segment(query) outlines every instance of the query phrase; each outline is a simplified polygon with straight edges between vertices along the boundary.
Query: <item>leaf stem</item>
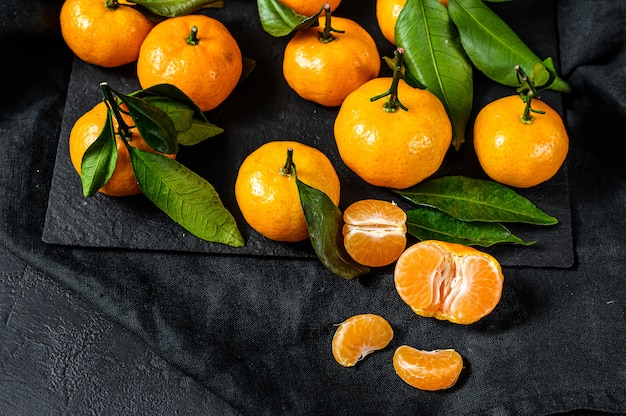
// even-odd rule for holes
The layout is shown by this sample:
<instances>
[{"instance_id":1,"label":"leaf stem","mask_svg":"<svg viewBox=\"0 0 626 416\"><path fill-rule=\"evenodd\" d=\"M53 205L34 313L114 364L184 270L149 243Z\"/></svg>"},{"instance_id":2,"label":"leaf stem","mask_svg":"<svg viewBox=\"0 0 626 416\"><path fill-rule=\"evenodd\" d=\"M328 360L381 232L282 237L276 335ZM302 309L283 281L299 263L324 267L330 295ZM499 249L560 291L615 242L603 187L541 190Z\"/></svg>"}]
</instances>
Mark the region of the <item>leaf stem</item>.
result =
<instances>
[{"instance_id":1,"label":"leaf stem","mask_svg":"<svg viewBox=\"0 0 626 416\"><path fill-rule=\"evenodd\" d=\"M295 173L295 165L293 161L293 147L292 149L291 147L287 149L287 154L285 163L282 168L281 166L280 173L280 174L286 176L290 176Z\"/></svg>"},{"instance_id":2,"label":"leaf stem","mask_svg":"<svg viewBox=\"0 0 626 416\"><path fill-rule=\"evenodd\" d=\"M324 11L325 17L325 24L323 32L319 32L319 38L322 43L328 43L336 39L331 32L340 33L345 33L345 31L332 28L331 19L331 14L330 5L327 3L325 3L320 11L320 15Z\"/></svg>"},{"instance_id":3,"label":"leaf stem","mask_svg":"<svg viewBox=\"0 0 626 416\"><path fill-rule=\"evenodd\" d=\"M105 104L113 111L115 118L118 123L118 132L123 141L127 142L132 136L131 128L128 125L123 118L118 104L116 103L110 88L107 82L101 82L100 85L102 91Z\"/></svg>"},{"instance_id":4,"label":"leaf stem","mask_svg":"<svg viewBox=\"0 0 626 416\"><path fill-rule=\"evenodd\" d=\"M400 108L408 112L408 108L401 103L398 97L398 87L400 79L402 79L403 75L402 71L403 67L404 48L398 48L394 51L395 59L392 81L390 88L385 92L369 99L372 102L384 97L389 96L388 100L384 103L383 108L386 112L395 112Z\"/></svg>"},{"instance_id":5,"label":"leaf stem","mask_svg":"<svg viewBox=\"0 0 626 416\"><path fill-rule=\"evenodd\" d=\"M198 44L199 40L197 34L198 34L198 30L197 26L193 25L191 29L189 34L186 39L187 44L194 46Z\"/></svg>"},{"instance_id":6,"label":"leaf stem","mask_svg":"<svg viewBox=\"0 0 626 416\"><path fill-rule=\"evenodd\" d=\"M525 84L527 87L527 89L524 88L520 93L520 97L525 104L524 112L520 117L521 122L525 124L530 124L534 119L531 113L532 112L540 114L544 114L545 112L540 110L536 110L531 107L532 99L535 98L539 98L539 92L536 88L533 82L521 67L520 65L516 65L515 69L517 77L521 84Z\"/></svg>"}]
</instances>

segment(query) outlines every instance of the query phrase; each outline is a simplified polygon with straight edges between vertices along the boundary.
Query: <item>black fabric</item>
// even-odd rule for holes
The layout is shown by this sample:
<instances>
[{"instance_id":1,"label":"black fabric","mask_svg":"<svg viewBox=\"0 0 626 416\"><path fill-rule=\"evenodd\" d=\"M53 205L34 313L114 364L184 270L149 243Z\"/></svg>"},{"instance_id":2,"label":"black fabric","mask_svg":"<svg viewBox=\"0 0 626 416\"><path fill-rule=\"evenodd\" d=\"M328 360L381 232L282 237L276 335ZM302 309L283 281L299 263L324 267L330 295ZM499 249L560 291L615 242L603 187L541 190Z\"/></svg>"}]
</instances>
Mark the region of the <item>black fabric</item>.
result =
<instances>
[{"instance_id":1,"label":"black fabric","mask_svg":"<svg viewBox=\"0 0 626 416\"><path fill-rule=\"evenodd\" d=\"M472 326L460 326L415 316L395 293L390 269L348 283L327 272L316 260L72 247L43 243L42 233L73 58L61 40L56 22L60 2L5 2L0 6L3 98L0 104L0 244L27 263L69 288L145 341L168 361L196 379L232 408L233 415L313 414L542 415L581 409L626 414L626 306L624 237L626 196L623 129L626 118L626 55L623 25L626 17L626 2L572 0L534 3L556 8L555 32L560 50L560 72L572 85L573 93L563 95L563 112L571 137L568 171L575 264L568 268L504 267L505 285L502 300L492 314ZM464 357L466 366L457 385L448 391L433 393L417 391L403 383L393 372L391 358L394 348L404 343L425 349L454 348ZM350 315L367 312L378 313L388 319L396 332L390 348L372 355L352 369L341 368L332 358L329 344L336 325ZM521 16L532 28L533 16Z\"/></svg>"}]
</instances>

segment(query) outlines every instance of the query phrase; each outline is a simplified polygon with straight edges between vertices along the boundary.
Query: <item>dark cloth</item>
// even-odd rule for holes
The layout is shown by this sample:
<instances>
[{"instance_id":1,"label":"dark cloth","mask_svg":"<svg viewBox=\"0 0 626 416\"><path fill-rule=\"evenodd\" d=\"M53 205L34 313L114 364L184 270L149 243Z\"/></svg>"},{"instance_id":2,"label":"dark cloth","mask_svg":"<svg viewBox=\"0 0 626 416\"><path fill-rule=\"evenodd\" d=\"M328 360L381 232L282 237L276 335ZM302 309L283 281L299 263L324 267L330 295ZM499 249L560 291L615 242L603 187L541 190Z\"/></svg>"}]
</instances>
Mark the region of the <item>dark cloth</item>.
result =
<instances>
[{"instance_id":1,"label":"dark cloth","mask_svg":"<svg viewBox=\"0 0 626 416\"><path fill-rule=\"evenodd\" d=\"M232 408L232 414L260 415L297 414L544 415L581 409L626 414L626 281L624 243L626 192L624 125L626 118L626 57L625 40L626 2L602 0L593 2L572 0L559 2L527 2L556 10L553 32L558 36L558 70L574 89L563 96L563 112L571 140L568 167L575 263L571 268L504 267L505 283L502 300L493 313L474 325L462 326L415 316L396 295L391 270L384 269L369 277L348 282L328 273L316 259L267 257L73 247L43 243L42 235L65 103L74 58L62 42L57 21L60 2L6 2L0 6L3 98L0 102L0 244L24 262L72 291L143 340L166 360L197 380ZM396 376L390 363L394 348L404 343L423 349L454 348L465 358L465 368L457 385L448 391L432 393L412 389ZM356 313L377 313L389 320L396 334L389 348L368 357L351 370L340 367L332 358L330 342L337 323ZM537 29L536 39L529 30L528 44L541 44L543 31ZM532 28L534 16L517 16Z\"/></svg>"}]
</instances>

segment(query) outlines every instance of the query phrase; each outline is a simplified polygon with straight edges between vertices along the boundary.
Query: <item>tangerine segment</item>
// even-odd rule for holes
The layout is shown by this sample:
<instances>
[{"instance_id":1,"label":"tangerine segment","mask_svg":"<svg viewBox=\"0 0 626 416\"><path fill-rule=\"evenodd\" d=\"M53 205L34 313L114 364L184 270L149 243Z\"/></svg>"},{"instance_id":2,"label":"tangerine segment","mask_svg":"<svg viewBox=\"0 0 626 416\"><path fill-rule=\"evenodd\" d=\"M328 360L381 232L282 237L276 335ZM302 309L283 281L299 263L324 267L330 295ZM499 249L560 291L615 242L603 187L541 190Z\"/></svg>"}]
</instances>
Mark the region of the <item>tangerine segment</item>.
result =
<instances>
[{"instance_id":1,"label":"tangerine segment","mask_svg":"<svg viewBox=\"0 0 626 416\"><path fill-rule=\"evenodd\" d=\"M406 246L406 223L407 217L405 212L395 204L380 200L368 199L355 202L346 209L343 215L344 225L342 230L344 238L344 245L349 255L356 261L361 264L372 267L380 267L388 265L397 260Z\"/></svg>"},{"instance_id":2,"label":"tangerine segment","mask_svg":"<svg viewBox=\"0 0 626 416\"><path fill-rule=\"evenodd\" d=\"M432 240L428 240L417 243L405 250L397 261L394 273L395 287L401 298L420 316L431 317L460 324L471 324L489 314L497 305L501 297L504 279L500 264L495 258L488 254L464 245Z\"/></svg>"},{"instance_id":3,"label":"tangerine segment","mask_svg":"<svg viewBox=\"0 0 626 416\"><path fill-rule=\"evenodd\" d=\"M349 318L339 325L332 340L332 352L335 359L339 364L345 367L352 367L359 361L372 352L385 348L393 338L393 330L390 324L381 316L374 314L360 314Z\"/></svg>"},{"instance_id":4,"label":"tangerine segment","mask_svg":"<svg viewBox=\"0 0 626 416\"><path fill-rule=\"evenodd\" d=\"M452 387L458 379L463 368L463 360L460 354L452 349L428 351L421 350L405 345L397 348L394 354L393 361L393 365L397 375L408 384L421 390L433 391L445 389Z\"/></svg>"}]
</instances>

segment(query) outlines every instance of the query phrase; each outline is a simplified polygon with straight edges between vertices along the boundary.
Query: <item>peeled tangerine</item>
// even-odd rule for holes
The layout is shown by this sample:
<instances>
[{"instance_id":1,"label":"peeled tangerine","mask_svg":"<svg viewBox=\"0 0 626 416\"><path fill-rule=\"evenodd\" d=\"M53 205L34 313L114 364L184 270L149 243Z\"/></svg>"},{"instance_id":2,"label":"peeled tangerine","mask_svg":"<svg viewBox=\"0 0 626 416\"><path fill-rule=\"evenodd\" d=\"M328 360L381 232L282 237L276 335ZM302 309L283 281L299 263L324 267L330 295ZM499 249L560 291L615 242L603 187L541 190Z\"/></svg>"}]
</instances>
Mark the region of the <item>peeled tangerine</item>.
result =
<instances>
[{"instance_id":1,"label":"peeled tangerine","mask_svg":"<svg viewBox=\"0 0 626 416\"><path fill-rule=\"evenodd\" d=\"M421 316L435 318L461 324L472 324L492 312L501 298L504 279L500 265L496 259L488 254L464 245L432 240L428 240L414 244L403 252L396 264L394 272L395 287L402 300L410 306L414 312Z\"/></svg>"},{"instance_id":2,"label":"peeled tangerine","mask_svg":"<svg viewBox=\"0 0 626 416\"><path fill-rule=\"evenodd\" d=\"M407 229L406 224L407 216L403 210L391 202L381 200L367 199L358 201L350 205L344 212L343 216L344 224L342 231L344 238L344 245L348 254L356 261L361 264L372 267L379 267L389 265L397 259L406 247L406 235Z\"/></svg>"}]
</instances>

